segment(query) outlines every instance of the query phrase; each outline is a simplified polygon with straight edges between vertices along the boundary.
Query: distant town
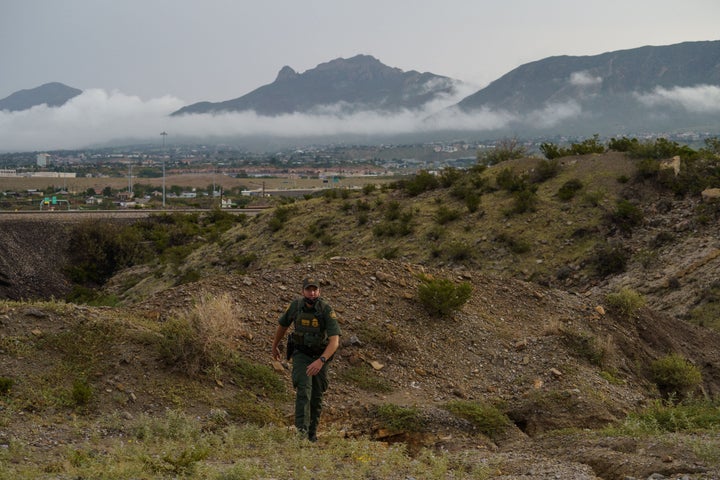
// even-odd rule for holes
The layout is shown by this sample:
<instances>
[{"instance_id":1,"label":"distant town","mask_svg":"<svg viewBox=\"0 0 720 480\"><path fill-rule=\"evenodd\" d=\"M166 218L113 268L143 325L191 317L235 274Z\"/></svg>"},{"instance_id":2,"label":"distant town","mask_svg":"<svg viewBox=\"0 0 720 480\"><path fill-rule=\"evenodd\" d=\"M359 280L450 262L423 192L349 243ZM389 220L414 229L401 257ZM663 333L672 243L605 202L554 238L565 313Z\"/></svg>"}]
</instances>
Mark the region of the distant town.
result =
<instances>
[{"instance_id":1,"label":"distant town","mask_svg":"<svg viewBox=\"0 0 720 480\"><path fill-rule=\"evenodd\" d=\"M306 146L269 153L252 153L230 145L167 145L161 145L139 145L135 146L0 154L0 210L35 210L146 208L159 208L173 206L240 208L250 204L253 197L271 195L297 196L323 189L356 186L360 183L347 180L365 178L390 179L424 170L438 170L449 167L462 169L476 164L479 155L496 147L497 141L469 142L465 141L399 145L336 145ZM560 144L574 141L566 138L528 140L522 144L530 155L539 155L538 146L545 141ZM704 138L702 134L688 133L665 137L678 143L691 145L702 142ZM191 177L207 179L207 185L197 185L176 179ZM269 188L259 179L283 179ZM116 179L101 188L102 179ZM166 184L166 178L174 178L173 183ZM235 179L230 187L227 179Z\"/></svg>"}]
</instances>

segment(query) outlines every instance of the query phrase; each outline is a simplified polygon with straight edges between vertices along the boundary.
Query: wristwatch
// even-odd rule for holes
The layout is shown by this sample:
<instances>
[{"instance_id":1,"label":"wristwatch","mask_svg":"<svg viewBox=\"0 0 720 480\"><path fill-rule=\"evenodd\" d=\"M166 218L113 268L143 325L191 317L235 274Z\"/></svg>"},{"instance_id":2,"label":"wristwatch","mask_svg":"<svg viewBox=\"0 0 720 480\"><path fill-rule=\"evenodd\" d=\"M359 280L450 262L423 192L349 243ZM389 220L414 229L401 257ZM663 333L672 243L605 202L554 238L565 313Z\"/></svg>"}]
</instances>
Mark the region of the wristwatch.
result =
<instances>
[{"instance_id":1,"label":"wristwatch","mask_svg":"<svg viewBox=\"0 0 720 480\"><path fill-rule=\"evenodd\" d=\"M323 364L326 363L327 359L323 356L322 356L319 358L320 360Z\"/></svg>"}]
</instances>

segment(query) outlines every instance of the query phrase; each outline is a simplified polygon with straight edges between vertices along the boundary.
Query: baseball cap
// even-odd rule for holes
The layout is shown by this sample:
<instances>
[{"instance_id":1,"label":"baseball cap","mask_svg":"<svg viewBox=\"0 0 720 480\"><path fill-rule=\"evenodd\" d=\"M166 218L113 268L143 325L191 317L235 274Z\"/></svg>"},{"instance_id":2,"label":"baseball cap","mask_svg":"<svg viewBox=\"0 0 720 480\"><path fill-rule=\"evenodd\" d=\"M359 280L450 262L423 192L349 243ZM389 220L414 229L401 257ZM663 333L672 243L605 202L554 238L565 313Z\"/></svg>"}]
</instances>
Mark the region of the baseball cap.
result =
<instances>
[{"instance_id":1,"label":"baseball cap","mask_svg":"<svg viewBox=\"0 0 720 480\"><path fill-rule=\"evenodd\" d=\"M313 277L308 277L303 280L303 289L305 289L309 287L314 287L319 288L319 282Z\"/></svg>"}]
</instances>

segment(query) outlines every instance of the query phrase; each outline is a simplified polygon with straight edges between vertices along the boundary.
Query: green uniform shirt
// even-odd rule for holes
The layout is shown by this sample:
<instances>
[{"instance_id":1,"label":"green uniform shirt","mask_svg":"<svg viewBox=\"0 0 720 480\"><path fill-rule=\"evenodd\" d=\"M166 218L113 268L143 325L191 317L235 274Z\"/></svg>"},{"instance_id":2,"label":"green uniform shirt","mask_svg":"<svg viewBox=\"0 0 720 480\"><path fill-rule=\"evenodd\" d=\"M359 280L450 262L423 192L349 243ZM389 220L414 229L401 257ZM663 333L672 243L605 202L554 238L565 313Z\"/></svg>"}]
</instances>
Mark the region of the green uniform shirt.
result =
<instances>
[{"instance_id":1,"label":"green uniform shirt","mask_svg":"<svg viewBox=\"0 0 720 480\"><path fill-rule=\"evenodd\" d=\"M328 338L335 335L340 336L341 333L336 314L332 307L321 298L317 299L316 304L312 307L306 307L304 298L299 298L290 303L285 311L281 316L279 320L279 324L284 327L290 327L299 317L317 319L317 325L312 320L310 325L315 325L319 332L324 333ZM297 323L296 325L296 331L302 330Z\"/></svg>"}]
</instances>

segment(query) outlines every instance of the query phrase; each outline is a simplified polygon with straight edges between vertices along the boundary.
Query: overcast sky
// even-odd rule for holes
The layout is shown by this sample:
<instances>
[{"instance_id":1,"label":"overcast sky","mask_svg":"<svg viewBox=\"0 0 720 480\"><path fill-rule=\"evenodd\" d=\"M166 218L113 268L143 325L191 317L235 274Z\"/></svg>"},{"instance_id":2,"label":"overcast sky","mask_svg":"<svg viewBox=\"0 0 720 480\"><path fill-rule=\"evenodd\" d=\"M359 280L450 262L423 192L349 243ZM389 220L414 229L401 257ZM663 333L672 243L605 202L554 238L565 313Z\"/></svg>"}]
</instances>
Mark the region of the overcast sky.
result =
<instances>
[{"instance_id":1,"label":"overcast sky","mask_svg":"<svg viewBox=\"0 0 720 480\"><path fill-rule=\"evenodd\" d=\"M79 143L98 137L103 128L141 128L137 120L130 120L138 112L158 116L196 101L220 101L236 98L273 81L281 68L286 65L301 73L331 59L369 53L388 66L448 76L473 84L478 89L524 63L556 55L591 55L649 45L667 45L688 41L720 39L720 2L716 0L544 0L440 0L49 0L0 0L0 98L55 80L87 92L72 112L52 112L54 119L0 115L0 150L31 147L25 139L33 139L39 148L65 147L70 133L57 123L91 115L107 115L86 126ZM53 137L42 129L58 130L54 140L42 141L43 136ZM161 128L160 122L144 124L142 128Z\"/></svg>"}]
</instances>

